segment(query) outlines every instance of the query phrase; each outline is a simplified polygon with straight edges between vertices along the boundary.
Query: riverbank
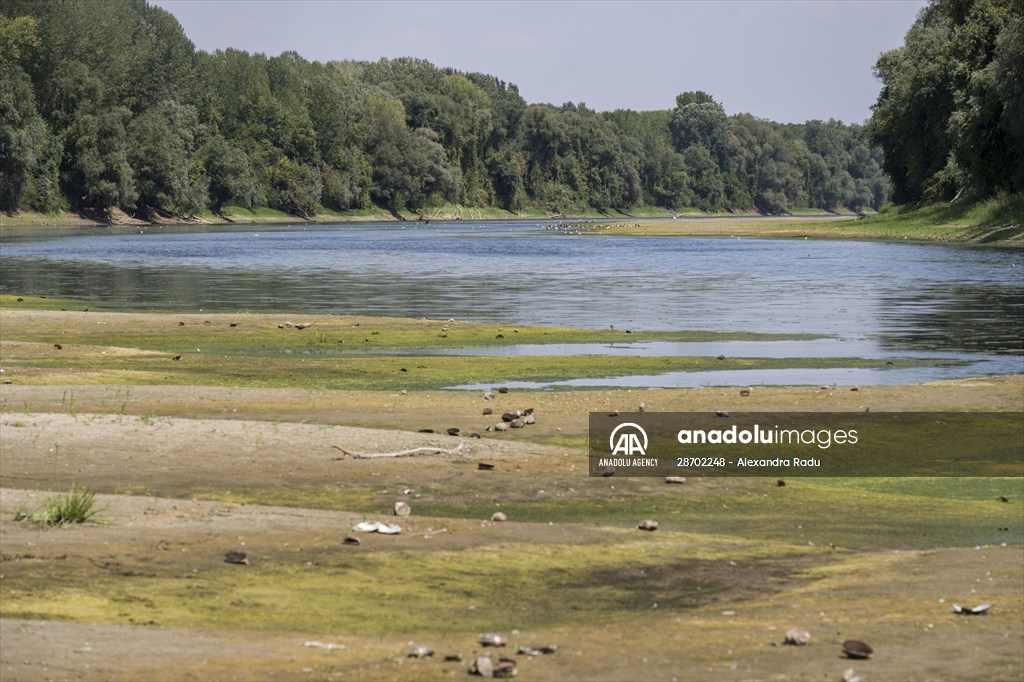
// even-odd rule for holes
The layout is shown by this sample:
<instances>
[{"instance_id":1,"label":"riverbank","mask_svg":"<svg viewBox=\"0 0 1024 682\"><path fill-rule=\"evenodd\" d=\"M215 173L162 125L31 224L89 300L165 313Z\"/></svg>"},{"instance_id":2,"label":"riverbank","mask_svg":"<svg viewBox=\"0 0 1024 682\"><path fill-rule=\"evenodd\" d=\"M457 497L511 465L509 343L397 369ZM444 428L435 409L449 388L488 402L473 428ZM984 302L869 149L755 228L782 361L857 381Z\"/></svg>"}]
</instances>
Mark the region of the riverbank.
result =
<instances>
[{"instance_id":1,"label":"riverbank","mask_svg":"<svg viewBox=\"0 0 1024 682\"><path fill-rule=\"evenodd\" d=\"M219 215L206 211L192 219L185 220L172 216L141 220L115 208L106 221L71 212L48 214L21 212L13 215L0 213L0 230L8 233L41 228L70 228L109 225L170 225L321 224L408 221L420 222L538 220L565 221L572 231L610 234L676 236L713 236L898 240L994 243L1017 246L1024 245L1024 196L1011 196L970 204L937 204L920 207L890 207L877 214L834 213L804 208L785 216L762 216L754 212L745 213L708 214L692 209L671 210L660 207L642 207L628 211L588 211L576 214L558 214L535 208L512 212L497 208L469 208L453 205L413 212L391 212L377 208L344 212L324 210L305 219L269 208L248 209L227 205ZM595 222L591 225L577 226L575 221Z\"/></svg>"},{"instance_id":2,"label":"riverbank","mask_svg":"<svg viewBox=\"0 0 1024 682\"><path fill-rule=\"evenodd\" d=\"M472 208L455 205L449 205L420 211L391 212L378 208L342 212L325 209L305 218L264 207L249 209L237 206L225 206L218 215L206 210L191 218L153 215L151 219L142 219L115 208L106 219L69 211L47 214L26 211L13 214L0 212L0 228L38 228L89 227L112 225L230 225L267 224L288 225L407 221L412 222L540 220L548 219L557 220L566 219L611 220L623 218L652 218L671 217L672 212L659 207L642 207L630 212L592 210L580 213L560 214L535 208L528 208L514 212L492 207ZM686 215L697 215L696 211Z\"/></svg>"},{"instance_id":3,"label":"riverbank","mask_svg":"<svg viewBox=\"0 0 1024 682\"><path fill-rule=\"evenodd\" d=\"M374 389L317 388L314 379L328 370L316 352L330 346L423 347L447 344L625 339L625 332L338 316L156 314L61 310L70 300L0 298L0 537L1 541L0 678L9 679L139 680L176 678L429 680L467 675L471 661L486 654L478 635L493 632L509 638L491 657L513 660L521 678L541 680L704 679L838 679L852 665L860 674L881 668L894 679L1016 680L1021 674L1024 489L1019 478L695 478L673 486L655 478L589 477L586 450L590 413L636 410L741 412L1024 411L1024 376L990 377L903 386L798 386L643 390L461 392L419 387L410 379L428 360L368 358L348 374ZM56 494L76 486L96 493L97 519L69 527L45 528L31 519ZM520 429L486 430L506 412L529 409L537 422ZM871 660L844 661L839 644L846 639L867 640L877 653ZM993 603L986 618L965 618L952 612L951 603ZM356 523L383 520L401 527L398 535L357 532ZM780 646L790 627L811 632L808 647ZM408 656L421 643L437 653L421 659ZM656 534L636 529L647 518L660 522ZM225 562L226 552L243 552L245 564ZM409 505L410 515L395 516L396 501ZM263 355L239 353L264 344Z\"/></svg>"},{"instance_id":4,"label":"riverbank","mask_svg":"<svg viewBox=\"0 0 1024 682\"><path fill-rule=\"evenodd\" d=\"M760 387L744 398L734 390L536 392L512 391L487 402L478 393L423 391L398 392L178 387L0 385L0 567L5 595L0 607L3 679L48 680L55 670L81 680L166 679L168 670L197 679L428 679L461 674L480 653L479 632L498 632L511 643L494 655L514 660L521 676L539 680L706 679L836 679L851 665L868 672L884 660L886 672L899 679L1016 680L1024 669L1020 660L1022 496L1019 479L793 479L698 478L673 486L653 479L588 477L584 450L589 410L633 409L641 397L650 410L754 409L759 411L826 410L1021 410L1021 376L823 393L809 387ZM46 530L23 518L72 485L97 492L98 519L81 525ZM445 426L481 427L483 406L499 411L532 406L537 425L476 439L444 435ZM840 641L866 639L877 651L874 661L842 661ZM395 536L353 532L356 523L376 520L398 523L403 532ZM994 604L986 618L967 620L951 612L952 602ZM786 630L796 627L813 633L810 647L781 647ZM421 455L395 458L356 458L356 454L424 449ZM408 658L410 647L421 643L438 652L432 658ZM660 521L654 534L635 530L645 517ZM520 647L552 646L552 655L517 653ZM225 563L227 551L245 552L247 565ZM410 505L410 516L393 516L395 501Z\"/></svg>"},{"instance_id":5,"label":"riverbank","mask_svg":"<svg viewBox=\"0 0 1024 682\"><path fill-rule=\"evenodd\" d=\"M915 209L895 207L883 213L867 217L847 215L793 217L714 217L660 221L625 221L585 227L582 232L615 235L764 237L826 239L865 239L885 241L903 240L995 244L1017 247L1024 246L1024 199L993 200L972 206L935 205Z\"/></svg>"}]
</instances>

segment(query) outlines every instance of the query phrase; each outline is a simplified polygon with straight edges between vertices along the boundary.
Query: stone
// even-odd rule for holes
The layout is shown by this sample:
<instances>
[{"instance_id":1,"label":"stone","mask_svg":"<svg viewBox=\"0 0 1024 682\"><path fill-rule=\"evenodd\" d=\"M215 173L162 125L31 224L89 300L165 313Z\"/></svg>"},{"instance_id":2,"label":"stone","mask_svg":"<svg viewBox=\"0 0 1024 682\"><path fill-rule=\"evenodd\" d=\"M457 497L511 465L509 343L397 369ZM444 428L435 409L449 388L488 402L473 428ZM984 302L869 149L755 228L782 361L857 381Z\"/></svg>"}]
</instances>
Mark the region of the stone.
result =
<instances>
[{"instance_id":1,"label":"stone","mask_svg":"<svg viewBox=\"0 0 1024 682\"><path fill-rule=\"evenodd\" d=\"M469 668L469 673L487 678L492 678L494 670L494 665L490 657L491 656L478 656L471 664Z\"/></svg>"},{"instance_id":2,"label":"stone","mask_svg":"<svg viewBox=\"0 0 1024 682\"><path fill-rule=\"evenodd\" d=\"M422 658L431 657L435 654L434 649L425 644L410 644L408 657L413 658Z\"/></svg>"},{"instance_id":3,"label":"stone","mask_svg":"<svg viewBox=\"0 0 1024 682\"><path fill-rule=\"evenodd\" d=\"M810 632L797 628L793 628L786 631L785 635L784 644L796 646L803 646L808 644L811 638Z\"/></svg>"},{"instance_id":4,"label":"stone","mask_svg":"<svg viewBox=\"0 0 1024 682\"><path fill-rule=\"evenodd\" d=\"M847 640L842 643L842 650L845 655L850 658L861 659L867 659L872 655L873 651L871 646L862 641L856 640Z\"/></svg>"}]
</instances>

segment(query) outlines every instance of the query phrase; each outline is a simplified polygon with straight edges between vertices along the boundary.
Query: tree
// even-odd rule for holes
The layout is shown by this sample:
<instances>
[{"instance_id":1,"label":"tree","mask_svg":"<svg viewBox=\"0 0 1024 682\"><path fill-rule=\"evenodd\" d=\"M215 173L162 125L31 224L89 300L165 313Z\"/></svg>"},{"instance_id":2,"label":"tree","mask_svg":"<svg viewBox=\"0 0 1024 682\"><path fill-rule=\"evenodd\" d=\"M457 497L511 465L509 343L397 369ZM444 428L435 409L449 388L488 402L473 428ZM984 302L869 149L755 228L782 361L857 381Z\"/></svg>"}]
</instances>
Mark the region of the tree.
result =
<instances>
[{"instance_id":1,"label":"tree","mask_svg":"<svg viewBox=\"0 0 1024 682\"><path fill-rule=\"evenodd\" d=\"M28 77L20 67L12 64L0 70L0 210L12 211L17 208L26 187L30 182L36 163L37 148L42 142L45 132L44 123L36 111L32 85Z\"/></svg>"},{"instance_id":2,"label":"tree","mask_svg":"<svg viewBox=\"0 0 1024 682\"><path fill-rule=\"evenodd\" d=\"M125 107L113 107L96 114L82 113L76 119L68 132L68 150L70 154L67 172L67 187L76 206L89 209L107 210L115 206L134 204L137 197L134 178L128 158L128 142L126 125L131 118L131 112Z\"/></svg>"},{"instance_id":3,"label":"tree","mask_svg":"<svg viewBox=\"0 0 1024 682\"><path fill-rule=\"evenodd\" d=\"M316 213L322 191L322 184L319 168L309 166L291 159L282 155L270 169L268 200L271 207L307 218Z\"/></svg>"},{"instance_id":4,"label":"tree","mask_svg":"<svg viewBox=\"0 0 1024 682\"><path fill-rule=\"evenodd\" d=\"M725 190L721 170L709 151L701 144L695 144L686 148L683 154L684 163L691 180L690 185L691 198L687 203L705 211L716 211L724 208Z\"/></svg>"},{"instance_id":5,"label":"tree","mask_svg":"<svg viewBox=\"0 0 1024 682\"><path fill-rule=\"evenodd\" d=\"M452 199L457 184L455 173L447 161L443 147L437 141L436 134L427 129L408 130L404 121L404 110L401 103L380 93L370 92L364 101L367 127L366 154L372 174L372 183L369 190L373 200L396 212L408 207L416 207L433 196Z\"/></svg>"},{"instance_id":6,"label":"tree","mask_svg":"<svg viewBox=\"0 0 1024 682\"><path fill-rule=\"evenodd\" d=\"M1017 12L1010 15L998 36L992 63L993 78L998 90L1002 94L1004 106L999 121L1013 155L1011 170L1012 188L1015 192L1024 191L1024 14Z\"/></svg>"},{"instance_id":7,"label":"tree","mask_svg":"<svg viewBox=\"0 0 1024 682\"><path fill-rule=\"evenodd\" d=\"M894 200L901 203L969 196L977 199L999 192L1021 190L1014 177L1020 163L1019 139L1012 122L1021 96L1019 57L1020 8L1010 0L935 0L922 11L908 33L903 46L880 56L874 71L884 84L871 118L871 135L885 152L884 165L892 180Z\"/></svg>"},{"instance_id":8,"label":"tree","mask_svg":"<svg viewBox=\"0 0 1024 682\"><path fill-rule=\"evenodd\" d=\"M232 203L249 208L266 200L261 194L260 183L254 172L249 158L241 149L225 140L223 136L217 134L210 138L201 151L200 156L209 182L208 191L212 210L219 214L225 204Z\"/></svg>"},{"instance_id":9,"label":"tree","mask_svg":"<svg viewBox=\"0 0 1024 682\"><path fill-rule=\"evenodd\" d=\"M166 100L133 119L127 130L130 145L128 157L133 169L138 195L138 206L142 211L150 207L194 213L206 206L208 181L202 172L193 174L196 151L203 141L205 133L199 123L196 108L171 100Z\"/></svg>"},{"instance_id":10,"label":"tree","mask_svg":"<svg viewBox=\"0 0 1024 682\"><path fill-rule=\"evenodd\" d=\"M38 46L39 40L36 34L37 20L30 16L19 16L12 19L0 12L0 72L20 61L23 52L27 49Z\"/></svg>"}]
</instances>

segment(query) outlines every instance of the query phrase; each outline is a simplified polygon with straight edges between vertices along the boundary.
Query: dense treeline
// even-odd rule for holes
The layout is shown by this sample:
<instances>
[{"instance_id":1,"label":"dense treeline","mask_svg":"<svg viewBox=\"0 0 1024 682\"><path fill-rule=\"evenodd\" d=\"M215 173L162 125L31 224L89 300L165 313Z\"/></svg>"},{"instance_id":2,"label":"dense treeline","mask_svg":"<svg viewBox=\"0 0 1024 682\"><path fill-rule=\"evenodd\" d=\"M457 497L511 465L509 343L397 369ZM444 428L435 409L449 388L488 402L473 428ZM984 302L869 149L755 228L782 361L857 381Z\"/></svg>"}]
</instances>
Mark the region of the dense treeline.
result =
<instances>
[{"instance_id":1,"label":"dense treeline","mask_svg":"<svg viewBox=\"0 0 1024 682\"><path fill-rule=\"evenodd\" d=\"M919 15L901 48L883 54L876 64L876 73L884 84L869 125L872 136L885 149L885 167L892 180L894 200L901 204L961 197L973 199L1024 191L1024 4L1021 0L934 0Z\"/></svg>"},{"instance_id":2,"label":"dense treeline","mask_svg":"<svg viewBox=\"0 0 1024 682\"><path fill-rule=\"evenodd\" d=\"M297 215L380 206L395 211L451 204L519 210L528 206L560 212L657 206L713 211L754 209L775 215L803 205L822 209L880 207L890 193L881 154L862 127L834 121L784 125L742 114L729 116L711 96L700 91L680 94L672 110L596 112L583 105L526 104L515 86L488 75L455 71L410 58L373 62L309 62L292 52L273 57L230 49L212 54L196 50L172 15L141 0L0 0L0 209L107 211L115 205L145 214L154 209L188 215L209 208L217 213L225 204L274 207Z\"/></svg>"}]
</instances>

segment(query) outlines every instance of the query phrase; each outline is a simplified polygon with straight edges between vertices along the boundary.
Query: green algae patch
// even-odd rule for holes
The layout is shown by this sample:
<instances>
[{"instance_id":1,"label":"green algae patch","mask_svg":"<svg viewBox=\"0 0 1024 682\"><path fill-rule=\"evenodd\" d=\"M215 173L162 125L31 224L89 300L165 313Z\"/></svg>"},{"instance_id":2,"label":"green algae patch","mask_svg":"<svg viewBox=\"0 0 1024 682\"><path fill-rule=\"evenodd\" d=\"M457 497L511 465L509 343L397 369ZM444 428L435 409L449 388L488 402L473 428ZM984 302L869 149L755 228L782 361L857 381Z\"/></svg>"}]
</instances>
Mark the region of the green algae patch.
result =
<instances>
[{"instance_id":1,"label":"green algae patch","mask_svg":"<svg viewBox=\"0 0 1024 682\"><path fill-rule=\"evenodd\" d=\"M953 500L968 500L980 502L996 507L1001 504L1010 505L1009 510L1016 512L1024 506L1024 479L1008 477L872 477L870 478L848 478L828 479L827 486L840 489Z\"/></svg>"},{"instance_id":2,"label":"green algae patch","mask_svg":"<svg viewBox=\"0 0 1024 682\"><path fill-rule=\"evenodd\" d=\"M548 382L631 375L655 375L664 373L732 370L845 367L871 368L895 368L921 365L925 361L910 359L891 361L857 358L738 358L614 356L568 356L504 357L441 355L415 356L328 356L291 352L256 358L242 354L224 354L197 348L164 353L111 346L76 346L69 342L56 346L8 344L5 349L5 369L18 383L99 384L112 383L135 385L145 384L363 390L438 389L470 384L498 384L516 381Z\"/></svg>"},{"instance_id":3,"label":"green algae patch","mask_svg":"<svg viewBox=\"0 0 1024 682\"><path fill-rule=\"evenodd\" d=\"M868 479L836 479L837 485L826 479L792 479L779 486L777 479L692 479L682 486L646 485L644 479L613 479L622 495L579 498L569 501L560 498L528 499L530 495L503 500L501 508L512 519L531 522L586 523L632 528L643 518L656 519L663 530L763 538L768 541L845 549L919 548L940 546L969 547L989 543L1024 543L1024 501L1019 497L1003 504L995 497L979 499L939 498L925 494L894 493L855 489L856 484L872 485ZM451 501L420 505L424 514L480 519L488 505ZM1000 490L1020 488L1020 479L1002 479ZM918 488L926 492L932 487L923 481Z\"/></svg>"},{"instance_id":4,"label":"green algae patch","mask_svg":"<svg viewBox=\"0 0 1024 682\"><path fill-rule=\"evenodd\" d=\"M808 334L761 334L746 332L716 332L695 330L675 332L554 327L383 317L304 315L300 313L179 314L171 313L86 312L81 309L89 304L29 297L15 304L18 297L0 296L0 311L4 340L118 347L167 352L186 352L198 347L206 352L272 355L279 352L318 354L369 353L422 348L436 350L533 344L608 343L653 341L802 340L822 337ZM65 315L43 314L57 306L72 311ZM30 315L32 305L38 305L40 314Z\"/></svg>"},{"instance_id":5,"label":"green algae patch","mask_svg":"<svg viewBox=\"0 0 1024 682\"><path fill-rule=\"evenodd\" d=\"M440 634L541 628L583 624L600 619L619 620L650 611L653 602L685 610L724 598L741 600L754 590L781 589L795 574L823 559L805 550L764 557L753 545L720 539L716 545L696 545L700 538L675 534L634 539L613 534L606 543L575 545L519 543L484 544L459 550L365 552L360 548L337 548L303 561L285 553L253 558L249 565L199 563L196 571L168 566L163 569L114 574L90 561L61 566L59 579L44 567L12 577L5 587L4 616L97 622L272 631L316 631L380 636L421 632Z\"/></svg>"},{"instance_id":6,"label":"green algae patch","mask_svg":"<svg viewBox=\"0 0 1024 682\"><path fill-rule=\"evenodd\" d=\"M231 490L195 490L192 496L197 499L234 503L253 504L325 510L362 512L368 514L379 513L383 506L381 499L381 495L367 488L328 486L287 486L256 488L243 487Z\"/></svg>"},{"instance_id":7,"label":"green algae patch","mask_svg":"<svg viewBox=\"0 0 1024 682\"><path fill-rule=\"evenodd\" d=\"M418 519L429 518L436 527L444 526L444 519L485 520L497 509L505 513L511 521L538 524L564 524L632 531L642 519L656 519L661 531L701 534L705 536L754 537L789 548L801 546L846 550L874 550L892 548L971 547L983 544L1024 544L1024 481L1018 478L908 478L898 479L842 478L786 479L781 487L776 478L692 478L682 485L667 485L659 479L592 478L581 481L551 473L539 482L533 470L454 478L446 469L434 478L421 477L413 484L420 497L410 501ZM350 488L315 487L256 489L226 493L198 493L202 498L226 501L350 511L379 515L393 504L396 490L372 489L353 480Z\"/></svg>"},{"instance_id":8,"label":"green algae patch","mask_svg":"<svg viewBox=\"0 0 1024 682\"><path fill-rule=\"evenodd\" d=\"M22 296L6 294L0 294L0 311L15 311L24 310L47 311L65 311L72 310L85 312L90 307L90 303L78 300L58 298L52 298L44 296Z\"/></svg>"}]
</instances>

